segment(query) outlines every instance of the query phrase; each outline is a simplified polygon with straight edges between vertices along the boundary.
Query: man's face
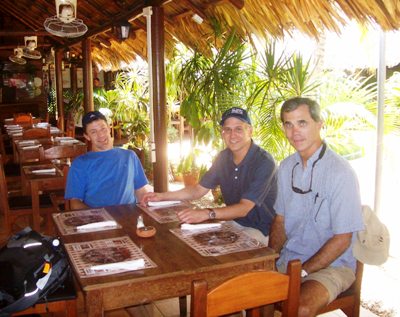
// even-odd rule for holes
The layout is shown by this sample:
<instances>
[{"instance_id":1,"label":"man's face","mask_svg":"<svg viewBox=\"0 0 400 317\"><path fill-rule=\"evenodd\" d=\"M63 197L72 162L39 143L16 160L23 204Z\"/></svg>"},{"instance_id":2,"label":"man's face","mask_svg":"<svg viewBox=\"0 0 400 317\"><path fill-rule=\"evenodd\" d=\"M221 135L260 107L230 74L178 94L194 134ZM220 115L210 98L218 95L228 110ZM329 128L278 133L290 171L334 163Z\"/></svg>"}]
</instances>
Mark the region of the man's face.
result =
<instances>
[{"instance_id":1,"label":"man's face","mask_svg":"<svg viewBox=\"0 0 400 317\"><path fill-rule=\"evenodd\" d=\"M104 151L109 150L113 148L113 141L110 134L110 128L107 123L103 120L99 119L94 121L90 123L86 126L86 130L84 134L85 138L91 142L93 151Z\"/></svg>"},{"instance_id":2,"label":"man's face","mask_svg":"<svg viewBox=\"0 0 400 317\"><path fill-rule=\"evenodd\" d=\"M320 146L322 141L320 135L320 131L322 126L322 122L315 122L312 118L309 109L307 105L300 105L298 108L290 112L284 112L283 117L283 126L285 134L290 143L300 154L303 159L308 159Z\"/></svg>"},{"instance_id":3,"label":"man's face","mask_svg":"<svg viewBox=\"0 0 400 317\"><path fill-rule=\"evenodd\" d=\"M239 151L247 147L251 141L252 131L252 127L248 124L234 117L229 117L231 118L226 119L222 128L222 137L227 147L233 152Z\"/></svg>"}]
</instances>

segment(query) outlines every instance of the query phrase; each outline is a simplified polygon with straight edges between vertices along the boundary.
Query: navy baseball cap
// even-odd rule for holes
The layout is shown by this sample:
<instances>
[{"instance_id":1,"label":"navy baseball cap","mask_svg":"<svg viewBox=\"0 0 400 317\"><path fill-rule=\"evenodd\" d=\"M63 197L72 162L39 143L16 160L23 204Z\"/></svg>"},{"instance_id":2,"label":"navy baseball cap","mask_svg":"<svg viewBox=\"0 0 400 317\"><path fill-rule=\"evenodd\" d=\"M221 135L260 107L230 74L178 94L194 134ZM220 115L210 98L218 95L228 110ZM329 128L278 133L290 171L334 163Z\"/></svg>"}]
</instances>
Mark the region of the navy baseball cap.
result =
<instances>
[{"instance_id":1,"label":"navy baseball cap","mask_svg":"<svg viewBox=\"0 0 400 317\"><path fill-rule=\"evenodd\" d=\"M107 124L107 120L106 118L101 112L97 111L90 111L83 116L82 121L83 130L86 131L86 126L92 122L98 120L104 120Z\"/></svg>"},{"instance_id":2,"label":"navy baseball cap","mask_svg":"<svg viewBox=\"0 0 400 317\"><path fill-rule=\"evenodd\" d=\"M224 112L221 119L220 124L222 127L224 124L225 120L231 117L234 117L238 119L251 125L251 121L249 116L246 110L243 109L238 107L232 107Z\"/></svg>"}]
</instances>

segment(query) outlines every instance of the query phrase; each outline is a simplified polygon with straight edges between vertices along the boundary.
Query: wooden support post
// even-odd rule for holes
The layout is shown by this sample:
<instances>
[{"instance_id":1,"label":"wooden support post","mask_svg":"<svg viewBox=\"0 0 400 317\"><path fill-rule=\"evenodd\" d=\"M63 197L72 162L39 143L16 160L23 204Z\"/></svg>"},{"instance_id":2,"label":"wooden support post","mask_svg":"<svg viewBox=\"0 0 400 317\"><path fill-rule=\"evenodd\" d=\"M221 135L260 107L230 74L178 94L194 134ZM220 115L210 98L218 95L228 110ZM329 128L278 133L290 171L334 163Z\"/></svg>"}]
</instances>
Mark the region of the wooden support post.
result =
<instances>
[{"instance_id":1,"label":"wooden support post","mask_svg":"<svg viewBox=\"0 0 400 317\"><path fill-rule=\"evenodd\" d=\"M91 39L86 38L82 42L83 64L83 81L84 103L84 107L85 113L89 112L94 110L93 95L93 80L92 69L91 46Z\"/></svg>"},{"instance_id":2,"label":"wooden support post","mask_svg":"<svg viewBox=\"0 0 400 317\"><path fill-rule=\"evenodd\" d=\"M167 113L166 100L165 77L164 52L165 47L164 36L164 11L162 6L155 6L151 8L153 12L151 19L151 43L153 87L153 108L154 134L156 150L156 160L153 166L154 184L155 191L160 192L168 191L168 168L167 145Z\"/></svg>"}]
</instances>

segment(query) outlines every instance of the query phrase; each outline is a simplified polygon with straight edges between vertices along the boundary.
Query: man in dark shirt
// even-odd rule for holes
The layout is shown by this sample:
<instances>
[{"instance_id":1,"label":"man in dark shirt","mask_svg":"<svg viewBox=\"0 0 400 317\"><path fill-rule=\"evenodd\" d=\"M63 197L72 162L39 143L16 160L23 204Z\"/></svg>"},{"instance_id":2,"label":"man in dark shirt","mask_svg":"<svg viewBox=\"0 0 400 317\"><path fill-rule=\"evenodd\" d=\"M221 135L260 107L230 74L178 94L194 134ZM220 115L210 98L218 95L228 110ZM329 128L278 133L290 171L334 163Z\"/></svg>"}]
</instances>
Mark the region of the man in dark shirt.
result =
<instances>
[{"instance_id":1,"label":"man in dark shirt","mask_svg":"<svg viewBox=\"0 0 400 317\"><path fill-rule=\"evenodd\" d=\"M210 219L233 220L253 237L262 242L267 242L270 226L275 215L273 207L276 196L276 166L272 156L253 142L251 121L245 109L234 107L225 112L220 123L222 128L222 137L226 145L226 149L220 152L210 168L202 178L198 184L176 191L160 193L146 193L140 203L145 204L150 201L181 200L191 200L200 198L219 185L226 205L220 208L188 209L178 212L178 217L182 223L199 223Z\"/></svg>"}]
</instances>

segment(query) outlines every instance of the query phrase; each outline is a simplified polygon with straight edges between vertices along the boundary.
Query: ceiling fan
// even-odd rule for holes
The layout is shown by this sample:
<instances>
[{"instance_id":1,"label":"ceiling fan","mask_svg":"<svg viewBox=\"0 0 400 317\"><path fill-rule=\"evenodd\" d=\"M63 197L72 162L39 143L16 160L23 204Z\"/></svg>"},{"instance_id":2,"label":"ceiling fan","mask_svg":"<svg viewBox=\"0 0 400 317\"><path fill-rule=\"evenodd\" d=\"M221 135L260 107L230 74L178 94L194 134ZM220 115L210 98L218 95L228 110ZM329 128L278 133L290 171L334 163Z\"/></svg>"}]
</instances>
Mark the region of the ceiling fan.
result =
<instances>
[{"instance_id":1,"label":"ceiling fan","mask_svg":"<svg viewBox=\"0 0 400 317\"><path fill-rule=\"evenodd\" d=\"M25 43L25 47L22 48L22 53L23 57L29 58L32 59L39 59L43 56L41 54L37 49L36 51L37 45L37 36L25 36L24 39Z\"/></svg>"},{"instance_id":2,"label":"ceiling fan","mask_svg":"<svg viewBox=\"0 0 400 317\"><path fill-rule=\"evenodd\" d=\"M15 48L14 51L14 55L10 55L9 58L10 61L17 64L22 65L26 64L26 61L23 57L22 59L23 53L22 48Z\"/></svg>"},{"instance_id":3,"label":"ceiling fan","mask_svg":"<svg viewBox=\"0 0 400 317\"><path fill-rule=\"evenodd\" d=\"M56 9L57 15L52 17L47 18L44 23L44 26L47 32L57 36L64 37L73 38L81 36L87 32L88 28L81 19L76 19L77 13L77 0L55 0L56 5Z\"/></svg>"}]
</instances>

